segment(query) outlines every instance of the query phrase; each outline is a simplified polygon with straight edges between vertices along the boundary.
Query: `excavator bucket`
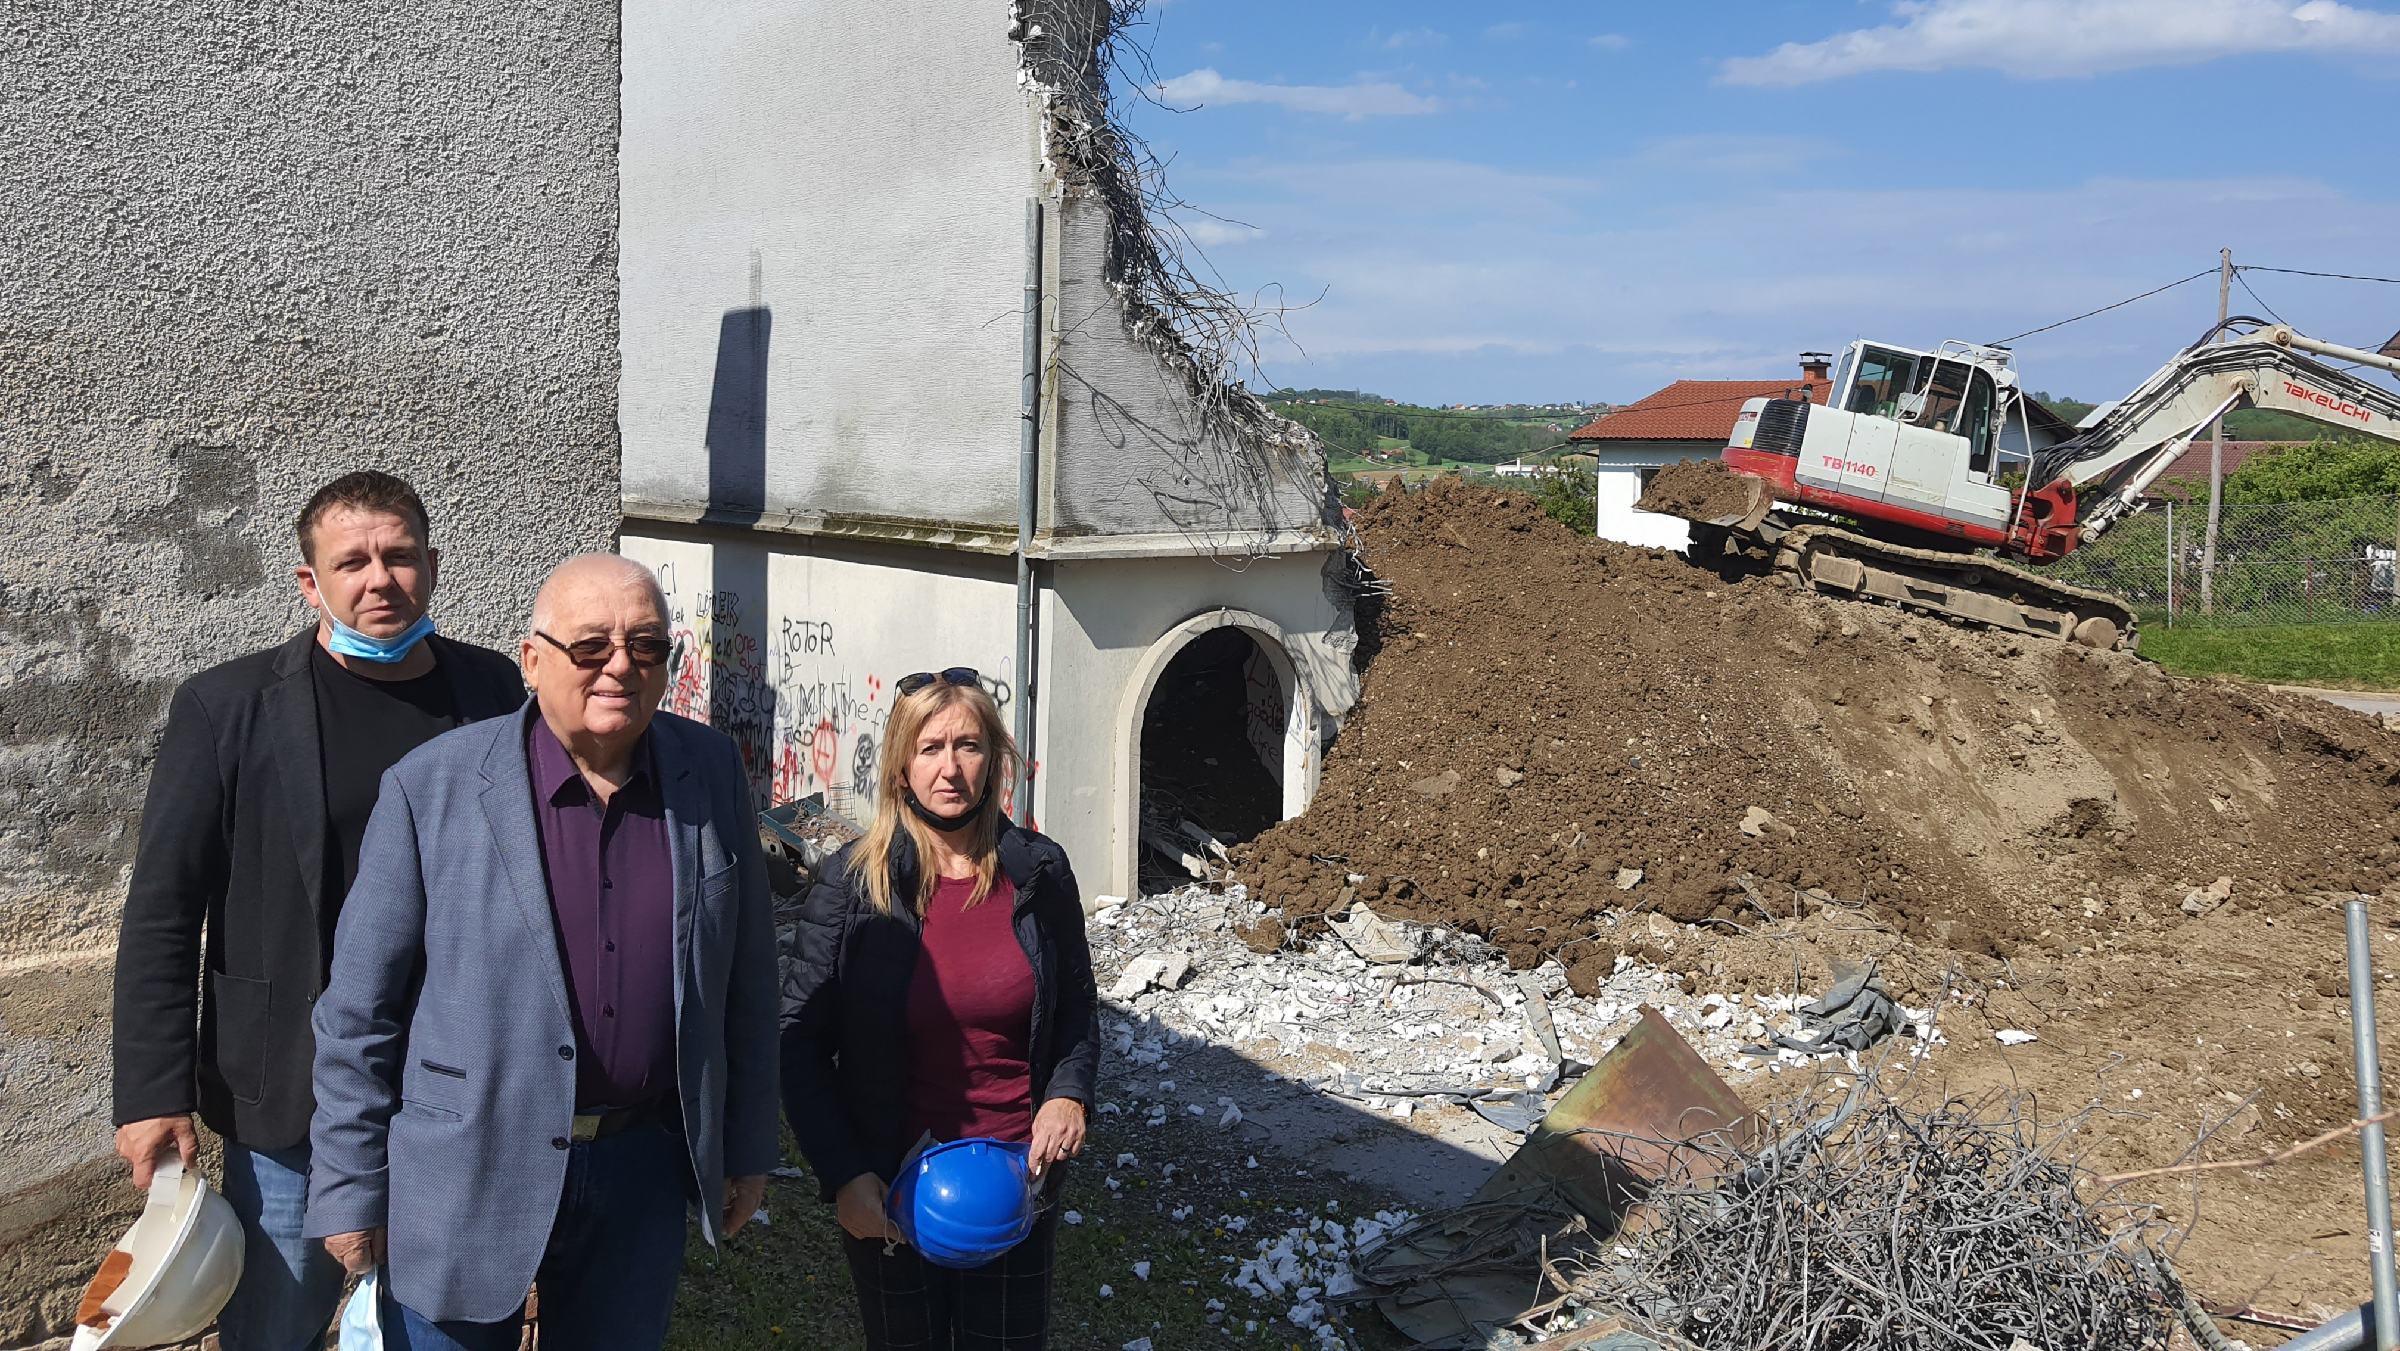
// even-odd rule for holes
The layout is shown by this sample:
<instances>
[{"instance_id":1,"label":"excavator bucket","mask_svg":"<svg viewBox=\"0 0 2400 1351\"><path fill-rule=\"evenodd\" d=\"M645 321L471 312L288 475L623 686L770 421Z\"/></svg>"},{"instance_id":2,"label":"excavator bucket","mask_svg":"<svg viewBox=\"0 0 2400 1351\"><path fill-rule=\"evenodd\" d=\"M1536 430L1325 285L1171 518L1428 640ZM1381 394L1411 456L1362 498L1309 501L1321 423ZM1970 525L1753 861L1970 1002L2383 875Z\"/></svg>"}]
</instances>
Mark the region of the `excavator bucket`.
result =
<instances>
[{"instance_id":1,"label":"excavator bucket","mask_svg":"<svg viewBox=\"0 0 2400 1351\"><path fill-rule=\"evenodd\" d=\"M1674 463L1658 471L1636 505L1637 510L1679 517L1699 524L1746 532L1755 531L1774 503L1770 485L1758 476L1728 470L1721 462L1711 460Z\"/></svg>"},{"instance_id":2,"label":"excavator bucket","mask_svg":"<svg viewBox=\"0 0 2400 1351\"><path fill-rule=\"evenodd\" d=\"M1758 1130L1758 1119L1657 1011L1643 1006L1632 1030L1554 1106L1528 1140L1481 1188L1470 1204L1556 1188L1599 1233L1613 1232L1651 1186L1674 1167L1685 1181L1704 1183L1714 1175L1714 1153L1689 1147L1703 1140L1751 1148Z\"/></svg>"}]
</instances>

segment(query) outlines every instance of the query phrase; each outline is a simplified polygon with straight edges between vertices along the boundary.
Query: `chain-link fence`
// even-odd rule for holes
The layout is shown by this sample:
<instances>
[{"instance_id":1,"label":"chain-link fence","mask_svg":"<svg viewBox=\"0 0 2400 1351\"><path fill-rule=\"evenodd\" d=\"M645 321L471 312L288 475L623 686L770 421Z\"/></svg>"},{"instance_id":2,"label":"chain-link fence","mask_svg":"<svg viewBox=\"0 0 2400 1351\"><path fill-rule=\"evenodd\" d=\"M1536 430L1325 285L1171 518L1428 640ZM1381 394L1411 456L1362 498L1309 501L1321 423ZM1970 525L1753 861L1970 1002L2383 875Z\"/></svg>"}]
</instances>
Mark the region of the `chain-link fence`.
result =
<instances>
[{"instance_id":1,"label":"chain-link fence","mask_svg":"<svg viewBox=\"0 0 2400 1351\"><path fill-rule=\"evenodd\" d=\"M2400 621L2400 604L2395 604L2395 558L2400 549L2400 495L2267 505L2226 505L2222 508L2213 575L2204 577L2205 504L2166 504L2119 522L2109 533L2046 569L2062 580L2109 591L2127 599L2145 619L2236 624L2312 624L2378 619Z\"/></svg>"}]
</instances>

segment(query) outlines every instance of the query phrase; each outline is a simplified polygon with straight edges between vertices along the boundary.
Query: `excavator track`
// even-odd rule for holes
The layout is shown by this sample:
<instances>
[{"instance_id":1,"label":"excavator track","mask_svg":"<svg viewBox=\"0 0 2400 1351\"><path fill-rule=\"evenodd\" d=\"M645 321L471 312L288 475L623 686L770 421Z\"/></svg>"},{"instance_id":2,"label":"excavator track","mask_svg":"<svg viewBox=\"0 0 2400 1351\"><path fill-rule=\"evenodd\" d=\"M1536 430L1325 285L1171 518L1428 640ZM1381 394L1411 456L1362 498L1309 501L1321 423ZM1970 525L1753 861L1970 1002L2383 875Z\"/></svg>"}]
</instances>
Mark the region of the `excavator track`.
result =
<instances>
[{"instance_id":1,"label":"excavator track","mask_svg":"<svg viewBox=\"0 0 2400 1351\"><path fill-rule=\"evenodd\" d=\"M1784 524L1770 517L1752 537L1771 547L1775 569L1803 587L1826 594L1882 602L1971 625L2006 630L2103 649L2133 649L2139 644L2135 615L2124 602L2107 593L2062 583L1990 557L1897 545L1824 524Z\"/></svg>"}]
</instances>

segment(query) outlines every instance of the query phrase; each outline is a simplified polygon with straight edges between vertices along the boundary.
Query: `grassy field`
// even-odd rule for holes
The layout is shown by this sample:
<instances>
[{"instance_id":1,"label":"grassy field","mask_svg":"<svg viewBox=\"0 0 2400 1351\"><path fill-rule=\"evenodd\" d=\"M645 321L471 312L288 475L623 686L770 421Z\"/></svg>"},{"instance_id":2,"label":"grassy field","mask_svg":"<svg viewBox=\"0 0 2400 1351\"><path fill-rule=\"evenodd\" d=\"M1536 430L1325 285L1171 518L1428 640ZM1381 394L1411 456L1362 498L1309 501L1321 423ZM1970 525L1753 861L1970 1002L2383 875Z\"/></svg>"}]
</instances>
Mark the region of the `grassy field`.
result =
<instances>
[{"instance_id":1,"label":"grassy field","mask_svg":"<svg viewBox=\"0 0 2400 1351\"><path fill-rule=\"evenodd\" d=\"M2344 624L2239 627L2223 626L2146 624L2140 629L2141 653L2178 675L2235 675L2268 682L2375 691L2400 691L2400 620Z\"/></svg>"},{"instance_id":2,"label":"grassy field","mask_svg":"<svg viewBox=\"0 0 2400 1351\"><path fill-rule=\"evenodd\" d=\"M1177 1128L1153 1131L1103 1118L1063 1197L1073 1222L1058 1228L1051 1345L1076 1351L1112 1351L1145 1336L1161 1351L1198 1345L1314 1349L1318 1338L1287 1320L1295 1293L1260 1301L1227 1281L1262 1242L1316 1219L1349 1222L1374 1209L1376 1200L1337 1178L1298 1174L1260 1158L1255 1169L1181 1150ZM814 1182L778 1179L769 1186L769 1226L745 1232L721 1255L693 1240L668 1345L674 1351L787 1347L836 1351L862 1347L856 1301L831 1208L818 1200ZM1338 1325L1357 1324L1349 1345L1389 1350L1401 1345L1378 1314L1329 1312Z\"/></svg>"},{"instance_id":3,"label":"grassy field","mask_svg":"<svg viewBox=\"0 0 2400 1351\"><path fill-rule=\"evenodd\" d=\"M1408 446L1405 442L1395 442L1385 439L1384 451L1399 450L1398 460L1371 460L1361 456L1333 453L1328 454L1328 472L1337 476L1367 471L1405 470L1407 479L1413 483L1445 473L1488 474L1492 466L1487 463L1433 458Z\"/></svg>"}]
</instances>

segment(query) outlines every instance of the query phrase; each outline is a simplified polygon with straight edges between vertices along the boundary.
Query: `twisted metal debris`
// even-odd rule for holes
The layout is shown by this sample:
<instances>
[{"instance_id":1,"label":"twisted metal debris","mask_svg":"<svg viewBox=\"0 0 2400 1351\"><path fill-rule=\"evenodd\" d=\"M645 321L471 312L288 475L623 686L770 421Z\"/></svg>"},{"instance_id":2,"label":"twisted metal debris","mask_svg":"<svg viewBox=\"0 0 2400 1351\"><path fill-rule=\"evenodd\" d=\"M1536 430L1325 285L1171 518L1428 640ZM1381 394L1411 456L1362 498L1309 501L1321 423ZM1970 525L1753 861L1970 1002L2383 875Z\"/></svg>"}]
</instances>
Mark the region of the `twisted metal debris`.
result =
<instances>
[{"instance_id":1,"label":"twisted metal debris","mask_svg":"<svg viewBox=\"0 0 2400 1351\"><path fill-rule=\"evenodd\" d=\"M1834 1130L1799 1128L1755 1152L1707 1140L1683 1152L1625 1234L1563 1267L1579 1303L1611 1305L1706 1350L2010 1351L2020 1340L2043 1350L2164 1348L2181 1295L2151 1244L2165 1229L2151 1208L2077 1194L2092 1174L2057 1152L2084 1122L2078 1117L2045 1134L2012 1098L1981 1105L1950 1100L1927 1112L1911 1111L1868 1078L1852 1093L1848 1117Z\"/></svg>"},{"instance_id":2,"label":"twisted metal debris","mask_svg":"<svg viewBox=\"0 0 2400 1351\"><path fill-rule=\"evenodd\" d=\"M1281 307L1248 305L1218 281L1199 275L1206 266L1174 213L1195 208L1168 191L1159 160L1117 115L1109 92L1113 73L1143 92L1159 86L1145 49L1135 38L1146 0L1014 0L1011 35L1020 45L1025 78L1044 96L1044 149L1049 167L1068 191L1097 200L1108 224L1102 272L1118 298L1127 331L1178 375L1196 406L1202 432L1223 438L1239 454L1316 452L1314 434L1273 412L1243 385L1243 372L1258 368L1258 324L1280 320Z\"/></svg>"}]
</instances>

